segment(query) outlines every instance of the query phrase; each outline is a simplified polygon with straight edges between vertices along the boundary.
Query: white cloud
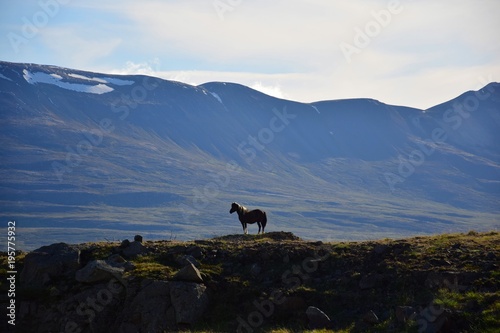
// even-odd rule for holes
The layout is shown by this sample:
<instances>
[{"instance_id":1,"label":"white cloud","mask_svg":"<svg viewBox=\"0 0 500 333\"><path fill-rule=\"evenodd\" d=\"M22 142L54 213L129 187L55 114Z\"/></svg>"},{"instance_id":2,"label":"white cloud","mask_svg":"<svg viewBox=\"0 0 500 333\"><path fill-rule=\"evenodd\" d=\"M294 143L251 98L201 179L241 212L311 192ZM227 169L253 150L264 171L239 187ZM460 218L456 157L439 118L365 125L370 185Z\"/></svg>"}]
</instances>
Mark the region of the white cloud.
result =
<instances>
[{"instance_id":1,"label":"white cloud","mask_svg":"<svg viewBox=\"0 0 500 333\"><path fill-rule=\"evenodd\" d=\"M249 87L256 90L257 90L271 96L283 99L285 99L290 98L285 94L284 94L280 85L266 85L259 81L256 82Z\"/></svg>"},{"instance_id":2,"label":"white cloud","mask_svg":"<svg viewBox=\"0 0 500 333\"><path fill-rule=\"evenodd\" d=\"M341 1L337 0L235 1L233 9L224 13L224 20L220 19L211 0L171 1L147 0L143 1L123 0L119 6L98 0L90 0L83 2L71 2L39 33L44 49L36 43L30 43L30 61L35 62L39 54L45 59L55 59L50 64L121 74L149 74L193 84L215 81L237 82L277 96L307 102L329 99L360 97L371 97L385 102L425 108L453 97L465 90L477 88L479 77L500 77L500 69L497 64L500 57L500 44L496 42L496 31L500 31L500 21L496 16L500 10L500 0L457 0L452 3L427 0L412 1L400 0L403 11L391 16L390 23L369 39L368 45L352 56L352 63L347 62L339 47L342 42L353 43L357 28L363 29L375 19L373 13L387 10L389 1L383 0ZM83 13L99 16L101 20L89 20ZM64 25L58 21L73 23Z\"/></svg>"},{"instance_id":3,"label":"white cloud","mask_svg":"<svg viewBox=\"0 0 500 333\"><path fill-rule=\"evenodd\" d=\"M119 69L114 69L109 72L112 74L131 74L150 75L154 76L157 75L158 70L160 62L159 58L154 58L153 60L144 62L136 63L132 61L127 61L124 67Z\"/></svg>"},{"instance_id":4,"label":"white cloud","mask_svg":"<svg viewBox=\"0 0 500 333\"><path fill-rule=\"evenodd\" d=\"M63 59L65 63L71 63L76 64L77 69L87 67L91 64L101 61L107 57L112 56L117 47L121 45L123 41L120 37L115 37L110 39L96 38L92 36L88 36L73 25L55 28L48 27L40 31L40 37L43 43L49 51L57 55L58 58Z\"/></svg>"}]
</instances>

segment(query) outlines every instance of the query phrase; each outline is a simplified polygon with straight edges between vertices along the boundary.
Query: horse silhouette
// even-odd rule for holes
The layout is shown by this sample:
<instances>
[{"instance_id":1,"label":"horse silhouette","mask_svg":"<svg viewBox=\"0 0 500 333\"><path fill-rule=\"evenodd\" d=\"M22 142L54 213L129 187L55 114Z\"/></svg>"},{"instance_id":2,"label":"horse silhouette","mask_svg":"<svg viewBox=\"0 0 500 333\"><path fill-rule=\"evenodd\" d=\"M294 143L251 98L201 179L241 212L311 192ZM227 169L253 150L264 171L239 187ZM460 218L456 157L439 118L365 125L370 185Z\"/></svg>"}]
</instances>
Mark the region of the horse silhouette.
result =
<instances>
[{"instance_id":1,"label":"horse silhouette","mask_svg":"<svg viewBox=\"0 0 500 333\"><path fill-rule=\"evenodd\" d=\"M230 214L237 212L238 216L243 228L244 234L248 234L247 224L257 223L259 228L258 233L259 235L262 227L262 232L263 234L267 223L267 217L265 212L259 209L249 210L245 207L235 202L233 202L230 210Z\"/></svg>"}]
</instances>

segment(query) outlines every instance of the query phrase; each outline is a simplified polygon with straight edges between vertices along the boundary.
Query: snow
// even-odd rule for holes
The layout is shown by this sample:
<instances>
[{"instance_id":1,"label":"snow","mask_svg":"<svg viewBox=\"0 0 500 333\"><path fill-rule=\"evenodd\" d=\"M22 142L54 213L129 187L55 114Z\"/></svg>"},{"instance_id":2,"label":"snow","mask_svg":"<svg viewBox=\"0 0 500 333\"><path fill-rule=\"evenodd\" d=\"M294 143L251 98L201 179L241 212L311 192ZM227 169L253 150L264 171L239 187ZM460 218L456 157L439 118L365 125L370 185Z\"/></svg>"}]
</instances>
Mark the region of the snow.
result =
<instances>
[{"instance_id":1,"label":"snow","mask_svg":"<svg viewBox=\"0 0 500 333\"><path fill-rule=\"evenodd\" d=\"M222 104L223 104L223 103L219 95L213 92L210 92L211 95L215 98Z\"/></svg>"},{"instance_id":2,"label":"snow","mask_svg":"<svg viewBox=\"0 0 500 333\"><path fill-rule=\"evenodd\" d=\"M106 85L101 83L96 85L90 85L75 83L65 82L61 80L63 79L60 75L54 74L49 74L41 72L32 73L24 68L23 72L23 76L26 81L31 84L43 83L55 85L61 88L74 91L87 93L98 94L102 94L110 92L114 90L114 89ZM73 78L78 74L73 74Z\"/></svg>"},{"instance_id":3,"label":"snow","mask_svg":"<svg viewBox=\"0 0 500 333\"><path fill-rule=\"evenodd\" d=\"M124 80L115 78L104 77L103 80L109 84L118 85L118 86L131 85L135 83L135 81L128 80Z\"/></svg>"},{"instance_id":4,"label":"snow","mask_svg":"<svg viewBox=\"0 0 500 333\"><path fill-rule=\"evenodd\" d=\"M11 79L7 77L2 74L0 74L0 78L8 80L9 81L13 81Z\"/></svg>"},{"instance_id":5,"label":"snow","mask_svg":"<svg viewBox=\"0 0 500 333\"><path fill-rule=\"evenodd\" d=\"M105 84L111 84L121 86L127 85L131 85L135 83L135 81L128 80L124 80L116 78L102 77L104 78L92 77L93 78L89 77L83 75L71 73L67 75L74 78L80 79L97 82Z\"/></svg>"},{"instance_id":6,"label":"snow","mask_svg":"<svg viewBox=\"0 0 500 333\"><path fill-rule=\"evenodd\" d=\"M101 83L108 83L104 80L99 78L90 78L83 75L75 74L71 73L67 75L74 78L81 79L91 81L93 81Z\"/></svg>"}]
</instances>

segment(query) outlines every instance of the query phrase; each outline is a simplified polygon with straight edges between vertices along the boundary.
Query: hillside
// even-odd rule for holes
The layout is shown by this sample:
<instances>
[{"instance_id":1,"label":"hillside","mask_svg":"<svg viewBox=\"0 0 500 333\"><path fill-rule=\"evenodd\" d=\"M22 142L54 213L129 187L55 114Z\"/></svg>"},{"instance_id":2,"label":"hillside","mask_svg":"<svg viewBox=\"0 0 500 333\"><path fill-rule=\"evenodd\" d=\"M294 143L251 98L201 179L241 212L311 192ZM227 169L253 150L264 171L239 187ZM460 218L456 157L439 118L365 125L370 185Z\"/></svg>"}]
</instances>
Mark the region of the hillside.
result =
<instances>
[{"instance_id":1,"label":"hillside","mask_svg":"<svg viewBox=\"0 0 500 333\"><path fill-rule=\"evenodd\" d=\"M363 240L390 237L397 238L437 233L495 229L499 226L500 206L500 84L492 83L477 91L471 91L427 110L391 105L367 98L301 103L275 98L238 84L214 82L197 86L140 75L119 76L44 65L0 62L0 178L0 215L3 220L17 220L21 249L32 250L44 244L64 241L77 243L103 239L102 234L119 239L139 232L149 239L164 239L172 235L183 240L212 237L221 233L236 233L240 231L239 223L227 213L230 202L237 201L248 206L268 210L270 231L288 230L305 239L333 240Z\"/></svg>"},{"instance_id":2,"label":"hillside","mask_svg":"<svg viewBox=\"0 0 500 333\"><path fill-rule=\"evenodd\" d=\"M316 326L322 332L497 332L500 327L500 281L499 276L500 236L498 232L454 234L360 242L337 242L305 241L288 232L271 232L263 235L231 235L202 240L183 242L173 240L144 241L139 237L134 241L91 243L77 245L53 244L29 253L19 253L16 258L19 271L17 301L17 328L19 332L157 332L183 330L194 332L302 332ZM1 281L2 304L6 294L7 282ZM5 270L7 258L3 252L1 268Z\"/></svg>"}]
</instances>

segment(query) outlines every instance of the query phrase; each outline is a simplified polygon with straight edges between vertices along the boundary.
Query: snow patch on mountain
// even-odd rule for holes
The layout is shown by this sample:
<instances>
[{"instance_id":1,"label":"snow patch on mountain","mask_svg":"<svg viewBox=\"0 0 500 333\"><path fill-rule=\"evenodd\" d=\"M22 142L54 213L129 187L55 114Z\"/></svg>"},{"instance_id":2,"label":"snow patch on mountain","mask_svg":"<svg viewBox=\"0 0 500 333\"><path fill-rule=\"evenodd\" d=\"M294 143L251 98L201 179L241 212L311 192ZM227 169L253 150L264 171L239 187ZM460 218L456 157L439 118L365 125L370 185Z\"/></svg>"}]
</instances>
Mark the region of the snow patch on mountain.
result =
<instances>
[{"instance_id":1,"label":"snow patch on mountain","mask_svg":"<svg viewBox=\"0 0 500 333\"><path fill-rule=\"evenodd\" d=\"M223 104L222 100L218 94L213 92L210 92L211 95L215 98L222 104Z\"/></svg>"},{"instance_id":2,"label":"snow patch on mountain","mask_svg":"<svg viewBox=\"0 0 500 333\"><path fill-rule=\"evenodd\" d=\"M100 83L105 84L111 84L120 86L131 85L135 83L135 81L130 80L126 80L115 78L105 77L101 78L97 77L88 77L83 75L71 73L68 76L79 79L91 81Z\"/></svg>"},{"instance_id":3,"label":"snow patch on mountain","mask_svg":"<svg viewBox=\"0 0 500 333\"><path fill-rule=\"evenodd\" d=\"M312 105L311 106L319 115L320 113L320 112L318 108L316 106Z\"/></svg>"},{"instance_id":4,"label":"snow patch on mountain","mask_svg":"<svg viewBox=\"0 0 500 333\"><path fill-rule=\"evenodd\" d=\"M61 88L74 91L87 93L98 94L102 94L110 92L115 90L105 84L100 83L96 85L90 85L75 83L66 82L62 81L63 77L57 74L49 74L41 72L37 72L33 73L25 69L23 71L23 76L26 81L31 84L43 83L55 85Z\"/></svg>"},{"instance_id":5,"label":"snow patch on mountain","mask_svg":"<svg viewBox=\"0 0 500 333\"><path fill-rule=\"evenodd\" d=\"M0 74L0 78L10 81L13 81L11 79L7 77L2 74Z\"/></svg>"},{"instance_id":6,"label":"snow patch on mountain","mask_svg":"<svg viewBox=\"0 0 500 333\"><path fill-rule=\"evenodd\" d=\"M67 75L69 76L78 79L92 81L102 83L104 84L108 82L107 81L103 79L94 77L95 78L91 78L83 75L71 73Z\"/></svg>"},{"instance_id":7,"label":"snow patch on mountain","mask_svg":"<svg viewBox=\"0 0 500 333\"><path fill-rule=\"evenodd\" d=\"M104 77L103 80L104 80L109 84L117 85L120 86L131 85L135 83L135 81L130 80L126 80L114 78Z\"/></svg>"}]
</instances>

